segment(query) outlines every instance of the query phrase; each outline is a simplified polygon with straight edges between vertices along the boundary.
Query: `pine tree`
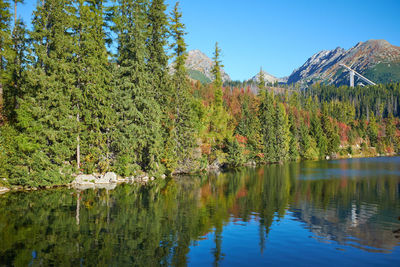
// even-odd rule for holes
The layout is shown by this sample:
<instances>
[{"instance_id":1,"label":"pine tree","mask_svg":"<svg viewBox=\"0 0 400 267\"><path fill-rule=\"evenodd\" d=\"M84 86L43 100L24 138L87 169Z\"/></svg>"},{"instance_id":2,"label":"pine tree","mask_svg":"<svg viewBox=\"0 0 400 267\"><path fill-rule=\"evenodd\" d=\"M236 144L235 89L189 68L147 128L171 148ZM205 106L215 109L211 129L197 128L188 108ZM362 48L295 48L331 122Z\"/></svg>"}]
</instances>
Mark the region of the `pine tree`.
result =
<instances>
[{"instance_id":1,"label":"pine tree","mask_svg":"<svg viewBox=\"0 0 400 267\"><path fill-rule=\"evenodd\" d=\"M96 170L102 172L106 171L109 167L111 160L109 153L109 148L111 141L110 134L110 130L113 125L113 120L115 116L111 107L112 103L111 74L108 64L108 56L105 44L105 33L103 29L104 3L100 0L74 0L77 10L76 19L73 30L77 40L74 61L76 80L77 95L74 96L74 102L78 111L77 118L79 126L79 145L77 153L82 163L83 170L90 173Z\"/></svg>"},{"instance_id":2,"label":"pine tree","mask_svg":"<svg viewBox=\"0 0 400 267\"><path fill-rule=\"evenodd\" d=\"M8 1L4 0L0 0L0 94L1 92L0 99L0 121L2 121L3 92L3 88L5 84L7 84L10 77L9 72L7 72L7 62L11 60L12 51L11 48L11 32L10 27L11 19L10 6Z\"/></svg>"},{"instance_id":3,"label":"pine tree","mask_svg":"<svg viewBox=\"0 0 400 267\"><path fill-rule=\"evenodd\" d=\"M261 66L260 71L258 77L258 87L260 91L264 90L265 88L265 82L264 73Z\"/></svg>"},{"instance_id":4,"label":"pine tree","mask_svg":"<svg viewBox=\"0 0 400 267\"><path fill-rule=\"evenodd\" d=\"M167 46L168 30L168 17L166 13L166 6L163 0L152 0L148 8L147 15L148 19L147 20L149 34L146 46L148 50L148 58L147 62L148 70L152 78L150 79L151 87L153 91L155 100L158 102L164 114L168 107L171 91L168 74L168 57L165 48Z\"/></svg>"},{"instance_id":5,"label":"pine tree","mask_svg":"<svg viewBox=\"0 0 400 267\"><path fill-rule=\"evenodd\" d=\"M374 112L371 112L371 113L368 124L367 130L367 134L369 138L370 142L370 145L374 147L377 145L378 141L378 128L375 117Z\"/></svg>"},{"instance_id":6,"label":"pine tree","mask_svg":"<svg viewBox=\"0 0 400 267\"><path fill-rule=\"evenodd\" d=\"M17 107L17 100L22 97L24 93L22 87L25 78L24 73L25 66L27 62L26 54L27 50L27 39L25 26L22 21L18 20L15 25L12 34L12 42L11 51L7 65L8 79L3 89L4 108L4 112L6 116L10 122L14 122L16 115L15 111Z\"/></svg>"},{"instance_id":7,"label":"pine tree","mask_svg":"<svg viewBox=\"0 0 400 267\"><path fill-rule=\"evenodd\" d=\"M299 128L295 120L295 117L292 110L290 110L288 114L289 127L290 131L290 137L289 150L288 155L289 153L289 158L291 161L295 161L299 160L300 156L299 133Z\"/></svg>"},{"instance_id":8,"label":"pine tree","mask_svg":"<svg viewBox=\"0 0 400 267\"><path fill-rule=\"evenodd\" d=\"M329 155L333 153L337 152L340 142L339 132L336 124L333 123L333 119L328 116L324 114L322 114L321 118L321 122L322 128L326 137L326 146L327 150L326 151Z\"/></svg>"},{"instance_id":9,"label":"pine tree","mask_svg":"<svg viewBox=\"0 0 400 267\"><path fill-rule=\"evenodd\" d=\"M212 70L212 72L214 76L214 81L213 83L216 91L216 95L221 96L222 99L222 89L223 83L221 71L221 68L223 68L222 62L220 58L221 56L221 50L218 45L218 42L216 42L215 47L213 60L214 64ZM216 99L216 102L217 100L220 104L220 99Z\"/></svg>"},{"instance_id":10,"label":"pine tree","mask_svg":"<svg viewBox=\"0 0 400 267\"><path fill-rule=\"evenodd\" d=\"M8 164L12 166L9 170L11 183L34 185L59 184L67 182L71 179L72 168L75 157L76 133L77 135L76 107L72 106L72 99L75 89L70 85L76 83L71 62L74 54L75 40L67 29L71 29L74 15L66 11L73 9L71 1L67 0L48 0L36 10L31 35L33 50L32 63L29 67L26 81L23 86L28 93L19 101L19 107L16 111L16 126L19 132L15 139L18 145L18 151L17 156L10 156Z\"/></svg>"},{"instance_id":11,"label":"pine tree","mask_svg":"<svg viewBox=\"0 0 400 267\"><path fill-rule=\"evenodd\" d=\"M275 156L275 162L282 162L287 160L288 156L290 141L290 134L288 120L284 105L280 102L277 106L274 119L275 125L275 136L276 136L274 144Z\"/></svg>"},{"instance_id":12,"label":"pine tree","mask_svg":"<svg viewBox=\"0 0 400 267\"><path fill-rule=\"evenodd\" d=\"M159 105L155 99L151 89L150 77L146 63L149 56L149 52L146 48L146 40L149 35L146 28L147 20L147 12L148 2L144 0L132 1L134 0L120 0L117 8L117 12L115 17L116 29L118 36L118 65L115 76L116 87L115 92L117 101L114 106L118 116L116 128L114 134L116 140L113 144L113 151L116 157L115 170L122 175L133 175L137 170L150 171L155 171L160 170L160 158L163 140L161 134L161 122L160 124L161 111Z\"/></svg>"},{"instance_id":13,"label":"pine tree","mask_svg":"<svg viewBox=\"0 0 400 267\"><path fill-rule=\"evenodd\" d=\"M319 149L319 154L320 158L324 158L327 154L328 150L328 145L327 143L328 141L322 128L321 121L320 117L316 114L315 113L311 115L310 126L310 130L311 136L316 140L318 151Z\"/></svg>"},{"instance_id":14,"label":"pine tree","mask_svg":"<svg viewBox=\"0 0 400 267\"><path fill-rule=\"evenodd\" d=\"M184 40L185 30L184 32L185 26L181 23L182 14L179 10L179 2L177 2L171 14L171 35L174 41L171 47L173 49L174 65L174 73L172 79L174 89L174 93L170 103L174 103L173 129L169 139L173 142L176 159L176 164L185 165L193 160L193 151L197 144L196 139L197 132L196 129L197 119L195 114L192 109L194 102L193 98L190 92L190 86L185 65L186 57L186 44Z\"/></svg>"},{"instance_id":15,"label":"pine tree","mask_svg":"<svg viewBox=\"0 0 400 267\"><path fill-rule=\"evenodd\" d=\"M274 120L275 115L274 108L274 98L272 93L268 92L261 93L261 101L259 111L259 118L261 125L261 131L264 148L263 150L264 158L265 162L274 162L276 157L274 144L276 140L275 130L276 132Z\"/></svg>"}]
</instances>

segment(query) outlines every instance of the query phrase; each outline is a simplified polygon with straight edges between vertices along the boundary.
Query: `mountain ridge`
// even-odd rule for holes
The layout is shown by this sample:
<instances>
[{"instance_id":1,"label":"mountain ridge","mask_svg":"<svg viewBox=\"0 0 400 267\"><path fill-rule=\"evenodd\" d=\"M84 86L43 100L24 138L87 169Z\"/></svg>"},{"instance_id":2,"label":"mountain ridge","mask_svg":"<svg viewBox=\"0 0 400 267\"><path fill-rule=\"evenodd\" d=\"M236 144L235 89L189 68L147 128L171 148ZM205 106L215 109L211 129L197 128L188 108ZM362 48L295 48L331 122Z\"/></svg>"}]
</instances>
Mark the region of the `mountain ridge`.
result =
<instances>
[{"instance_id":1,"label":"mountain ridge","mask_svg":"<svg viewBox=\"0 0 400 267\"><path fill-rule=\"evenodd\" d=\"M317 82L322 82L327 84L342 85L348 83L348 72L343 70L340 64L346 64L361 74L372 80L375 78L377 83L382 82L389 82L394 79L400 81L400 72L395 69L390 69L390 63L400 67L400 47L392 45L386 40L380 39L378 40L368 40L364 42L359 42L348 50L338 47L332 50L323 50L313 55L300 67L294 70L288 79L288 84L301 83L299 84L308 85ZM378 74L374 73L374 67L380 64L382 71Z\"/></svg>"}]
</instances>

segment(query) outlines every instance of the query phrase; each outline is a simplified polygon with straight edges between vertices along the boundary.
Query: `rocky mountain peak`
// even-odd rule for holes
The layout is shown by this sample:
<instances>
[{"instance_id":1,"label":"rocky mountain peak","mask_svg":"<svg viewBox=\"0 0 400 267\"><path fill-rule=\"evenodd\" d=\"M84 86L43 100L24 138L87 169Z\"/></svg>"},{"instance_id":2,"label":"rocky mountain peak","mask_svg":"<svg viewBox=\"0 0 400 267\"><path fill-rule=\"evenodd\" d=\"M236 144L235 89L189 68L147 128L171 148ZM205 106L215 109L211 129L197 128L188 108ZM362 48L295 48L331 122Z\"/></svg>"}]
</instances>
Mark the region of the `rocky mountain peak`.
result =
<instances>
[{"instance_id":1,"label":"rocky mountain peak","mask_svg":"<svg viewBox=\"0 0 400 267\"><path fill-rule=\"evenodd\" d=\"M212 73L212 69L214 64L211 58L209 58L206 54L201 51L197 49L196 50L192 50L188 52L188 54L185 65L188 70L197 71L201 72L205 76L209 79L213 81L214 77ZM221 72L223 81L229 81L231 80L228 74L222 69Z\"/></svg>"},{"instance_id":2,"label":"rocky mountain peak","mask_svg":"<svg viewBox=\"0 0 400 267\"><path fill-rule=\"evenodd\" d=\"M262 72L263 76L264 79L266 83L274 83L278 81L278 80L279 79L274 76L263 70ZM259 82L260 77L260 73L256 73L258 74L256 75L250 79L252 81L256 83Z\"/></svg>"},{"instance_id":3,"label":"rocky mountain peak","mask_svg":"<svg viewBox=\"0 0 400 267\"><path fill-rule=\"evenodd\" d=\"M290 84L300 82L304 84L308 84L316 82L321 82L338 85L346 83L346 79L347 72L342 70L341 64L345 64L351 67L359 73L364 74L372 69L379 64L386 64L386 66L379 66L380 72L390 72L390 77L397 77L395 70L389 63L400 64L400 47L394 46L385 40L369 40L365 42L360 42L348 50L338 47L332 50L324 50L315 54L306 61L301 67L297 69L289 76L288 83ZM376 76L375 79L381 79L381 74L371 74Z\"/></svg>"}]
</instances>

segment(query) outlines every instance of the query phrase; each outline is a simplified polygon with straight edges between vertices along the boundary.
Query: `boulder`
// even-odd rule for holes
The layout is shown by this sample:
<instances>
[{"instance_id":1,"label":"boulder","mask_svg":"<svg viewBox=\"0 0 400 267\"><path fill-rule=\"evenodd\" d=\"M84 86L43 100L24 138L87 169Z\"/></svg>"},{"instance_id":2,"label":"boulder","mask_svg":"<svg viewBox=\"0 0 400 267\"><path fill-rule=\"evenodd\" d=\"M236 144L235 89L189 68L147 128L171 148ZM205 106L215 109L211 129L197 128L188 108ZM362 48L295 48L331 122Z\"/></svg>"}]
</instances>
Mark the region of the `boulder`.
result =
<instances>
[{"instance_id":1,"label":"boulder","mask_svg":"<svg viewBox=\"0 0 400 267\"><path fill-rule=\"evenodd\" d=\"M117 175L115 173L111 172L107 172L105 175L101 176L97 179L95 181L96 184L101 184L116 183L117 181Z\"/></svg>"},{"instance_id":2,"label":"boulder","mask_svg":"<svg viewBox=\"0 0 400 267\"><path fill-rule=\"evenodd\" d=\"M113 183L117 182L117 174L116 174L113 172L107 172L104 176L104 178L109 180L109 182Z\"/></svg>"},{"instance_id":3,"label":"boulder","mask_svg":"<svg viewBox=\"0 0 400 267\"><path fill-rule=\"evenodd\" d=\"M96 181L96 177L92 175L78 175L72 183L75 184L82 184L80 185L87 184L91 184L95 182Z\"/></svg>"},{"instance_id":4,"label":"boulder","mask_svg":"<svg viewBox=\"0 0 400 267\"><path fill-rule=\"evenodd\" d=\"M10 191L10 189L5 187L0 187L0 194L3 194L9 191Z\"/></svg>"}]
</instances>

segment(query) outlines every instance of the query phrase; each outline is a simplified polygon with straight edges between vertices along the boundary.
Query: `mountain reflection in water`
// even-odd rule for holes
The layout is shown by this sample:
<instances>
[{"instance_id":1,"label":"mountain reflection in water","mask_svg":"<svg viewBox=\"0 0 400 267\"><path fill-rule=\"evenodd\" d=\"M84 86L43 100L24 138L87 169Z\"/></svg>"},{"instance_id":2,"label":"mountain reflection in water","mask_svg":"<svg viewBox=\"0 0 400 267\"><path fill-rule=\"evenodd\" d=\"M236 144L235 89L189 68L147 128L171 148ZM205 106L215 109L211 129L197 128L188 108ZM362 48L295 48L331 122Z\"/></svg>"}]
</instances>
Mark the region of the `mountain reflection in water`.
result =
<instances>
[{"instance_id":1,"label":"mountain reflection in water","mask_svg":"<svg viewBox=\"0 0 400 267\"><path fill-rule=\"evenodd\" d=\"M380 263L393 264L399 261L400 217L400 157L391 158L363 159L294 163L261 167L256 169L246 168L221 174L178 178L155 182L144 187L136 185L122 185L112 191L100 190L77 191L66 189L21 193L10 193L0 197L0 265L96 265L139 265L143 266L221 264L245 265L260 263L298 263L299 258L304 265L323 263L331 265L341 262L354 264L358 257L368 263ZM241 252L252 257L248 258L240 256ZM345 254L346 249L353 254ZM314 251L322 251L318 256Z\"/></svg>"}]
</instances>

